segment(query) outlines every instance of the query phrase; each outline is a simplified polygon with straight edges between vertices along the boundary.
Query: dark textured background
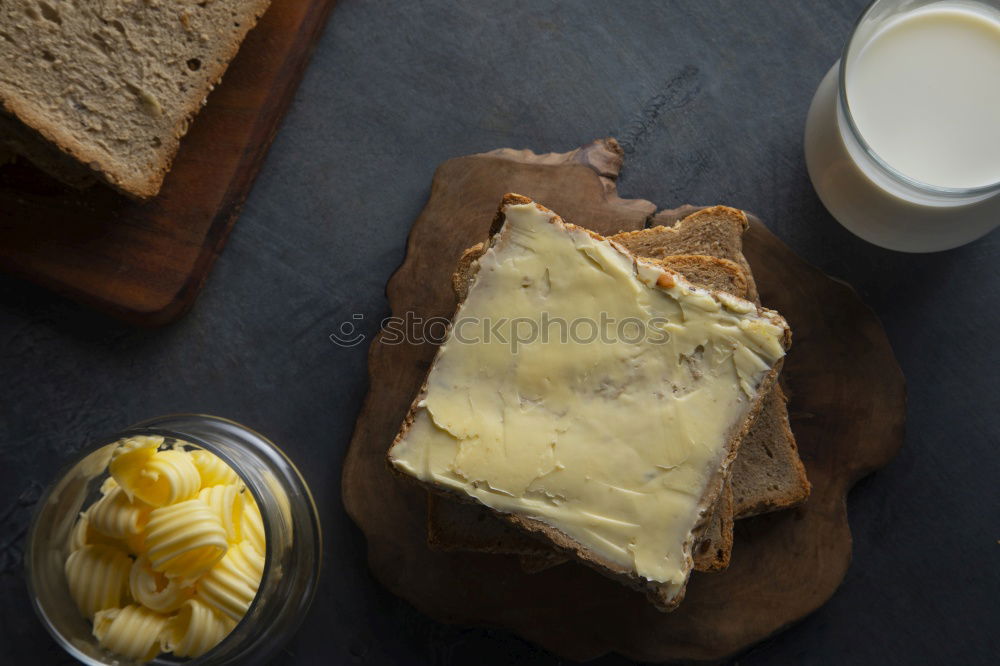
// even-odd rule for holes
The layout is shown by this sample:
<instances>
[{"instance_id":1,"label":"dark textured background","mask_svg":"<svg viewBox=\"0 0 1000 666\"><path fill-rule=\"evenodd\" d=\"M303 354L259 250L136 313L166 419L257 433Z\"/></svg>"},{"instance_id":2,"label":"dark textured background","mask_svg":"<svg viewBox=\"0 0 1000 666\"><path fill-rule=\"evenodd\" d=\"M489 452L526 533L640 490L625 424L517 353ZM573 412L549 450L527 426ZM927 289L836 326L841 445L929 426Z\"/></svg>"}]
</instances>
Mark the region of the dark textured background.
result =
<instances>
[{"instance_id":1,"label":"dark textured background","mask_svg":"<svg viewBox=\"0 0 1000 666\"><path fill-rule=\"evenodd\" d=\"M1000 528L998 350L1000 233L950 252L915 257L881 250L850 236L823 210L805 174L801 137L809 100L824 71L832 64L865 0L625 2L342 2L337 8L231 239L195 308L182 321L161 330L134 330L14 280L0 280L0 663L66 662L30 611L19 557L30 507L61 461L89 439L154 415L178 411L212 412L246 423L272 437L301 464L321 509L326 547L322 585L310 616L277 664L555 663L550 657L506 632L437 625L382 589L366 571L364 539L340 506L340 463L366 388L366 344L349 350L333 346L327 335L358 312L369 335L386 312L383 285L402 259L409 225L423 206L435 165L450 157L507 146L562 152L601 136L617 136L628 153L620 191L667 207L685 203L726 203L757 212L781 238L808 260L853 285L882 318L909 383L907 444L893 464L857 485L848 502L856 548L845 583L827 605L798 625L743 654L739 663L985 663L1000 652Z\"/></svg>"}]
</instances>

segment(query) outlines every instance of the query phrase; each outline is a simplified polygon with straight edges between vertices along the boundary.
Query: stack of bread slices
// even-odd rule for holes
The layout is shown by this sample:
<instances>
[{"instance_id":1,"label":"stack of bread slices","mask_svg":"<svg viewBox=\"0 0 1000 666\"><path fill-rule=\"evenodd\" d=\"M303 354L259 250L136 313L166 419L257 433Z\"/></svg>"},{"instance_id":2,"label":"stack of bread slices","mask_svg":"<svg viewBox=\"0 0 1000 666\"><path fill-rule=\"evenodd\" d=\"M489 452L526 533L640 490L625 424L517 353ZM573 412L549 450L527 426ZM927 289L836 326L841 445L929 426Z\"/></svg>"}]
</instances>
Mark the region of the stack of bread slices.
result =
<instances>
[{"instance_id":1,"label":"stack of bread slices","mask_svg":"<svg viewBox=\"0 0 1000 666\"><path fill-rule=\"evenodd\" d=\"M576 513L568 523L562 508L574 505L574 497L565 497L565 488L528 495L542 486L547 472L540 472L522 500L512 502L502 474L494 479L467 464L469 446L482 445L486 435L460 439L471 427L429 414L437 429L434 438L443 433L460 438L457 456L440 466L440 473L429 473L444 451L451 456L451 444L442 442L421 452L421 411L433 412L435 377L449 361L440 352L389 454L390 463L405 476L416 478L428 491L428 544L433 549L490 553L518 557L525 572L534 574L574 559L640 590L661 610L673 610L681 601L689 571L710 572L725 569L734 555L733 521L796 506L806 501L811 489L790 428L785 395L778 380L782 358L772 359L768 371L735 395L747 403L725 430L730 440L705 468L705 487L698 487L697 512L688 518L678 511L679 521L687 520L674 553L661 553L664 561L681 558L681 583L672 585L650 574L649 553L640 553L645 532L675 529L674 525L643 524L641 532L626 531L620 558L613 547L602 551L603 538L618 531L600 533L590 542L589 526L581 531ZM739 326L752 327L754 316L767 318L785 331L776 334L786 348L790 334L781 317L761 306L750 266L742 253L742 235L749 225L745 213L722 205L694 212L671 227L660 226L605 238L586 232L602 246L634 263L639 278L645 270L661 271L651 291L669 283L712 300L707 307L743 313ZM490 279L498 259L487 257L489 270L481 267L484 254L502 252L506 244L531 244L535 231L519 232L519 240L501 238L508 214L525 206L535 206L550 217L550 222L572 234L578 229L522 196L506 195L488 239L464 252L452 280L460 305L456 317L462 316L467 300L477 298L477 281ZM559 475L579 462L566 453L560 458L562 443L558 438L553 446ZM610 506L606 520L641 523L635 516L647 515L627 507L611 519ZM521 453L504 445L504 456L491 458L499 468ZM656 427L648 429L649 447L669 449L670 441L657 441ZM671 475L686 474L681 463L677 470L658 465L669 487ZM611 447L603 452L611 469L619 453ZM447 341L443 348L453 355L463 353ZM592 516L595 500L590 499L582 514ZM631 459L634 452L619 444L622 457ZM576 250L593 253L575 236ZM701 386L700 370L694 374L693 387ZM676 413L683 418L685 406L679 402ZM583 480L593 482L591 467ZM633 408L622 399L621 410ZM711 442L697 442L695 446L713 446ZM546 396L537 399L544 408ZM731 343L726 337L718 346ZM492 374L481 369L480 377Z\"/></svg>"},{"instance_id":2,"label":"stack of bread slices","mask_svg":"<svg viewBox=\"0 0 1000 666\"><path fill-rule=\"evenodd\" d=\"M130 197L142 199L156 195L191 121L221 77L249 31L269 6L270 0L145 1L107 0L101 2L56 0L25 0L0 3L0 128L0 163L13 154L25 157L41 169L71 185L82 186L102 180Z\"/></svg>"}]
</instances>

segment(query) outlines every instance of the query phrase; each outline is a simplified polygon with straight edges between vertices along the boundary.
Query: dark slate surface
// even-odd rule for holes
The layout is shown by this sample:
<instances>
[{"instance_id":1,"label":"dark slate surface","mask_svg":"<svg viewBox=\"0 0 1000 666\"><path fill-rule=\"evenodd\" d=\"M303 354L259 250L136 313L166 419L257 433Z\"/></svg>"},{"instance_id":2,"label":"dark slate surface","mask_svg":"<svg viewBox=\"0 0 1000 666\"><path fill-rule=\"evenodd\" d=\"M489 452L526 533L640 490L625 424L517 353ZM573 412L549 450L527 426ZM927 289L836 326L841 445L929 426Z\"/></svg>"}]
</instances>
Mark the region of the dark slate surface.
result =
<instances>
[{"instance_id":1,"label":"dark slate surface","mask_svg":"<svg viewBox=\"0 0 1000 666\"><path fill-rule=\"evenodd\" d=\"M909 383L909 420L906 447L890 466L859 484L848 501L856 551L845 583L828 604L803 622L741 656L740 663L983 663L1000 652L1000 542L998 350L1000 234L947 253L914 257L881 250L850 236L823 209L806 178L801 139L806 110L818 80L834 60L865 0L625 2L343 2L337 8L228 246L193 311L175 325L156 331L131 329L17 281L0 278L0 661L13 664L66 662L30 611L19 556L30 506L61 460L89 439L154 415L185 410L217 413L249 424L276 439L302 466L322 511L326 550L321 590L307 622L276 664L556 663L549 655L502 631L440 626L383 590L366 571L364 539L340 506L340 463L366 388L365 345L342 350L327 335L358 312L369 336L386 313L383 285L402 260L408 228L424 204L435 165L450 157L507 146L562 152L604 135L619 136L628 154L620 191L664 205L723 202L755 211L801 256L856 287L884 322Z\"/></svg>"}]
</instances>

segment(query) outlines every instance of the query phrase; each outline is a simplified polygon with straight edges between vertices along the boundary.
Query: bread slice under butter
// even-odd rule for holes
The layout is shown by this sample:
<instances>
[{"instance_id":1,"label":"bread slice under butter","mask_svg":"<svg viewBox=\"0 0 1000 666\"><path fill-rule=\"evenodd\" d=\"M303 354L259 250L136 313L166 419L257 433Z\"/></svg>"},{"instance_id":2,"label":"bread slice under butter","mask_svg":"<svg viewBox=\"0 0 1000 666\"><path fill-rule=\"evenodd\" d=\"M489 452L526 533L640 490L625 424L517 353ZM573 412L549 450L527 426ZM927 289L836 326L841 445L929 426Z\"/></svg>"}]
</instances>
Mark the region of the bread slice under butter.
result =
<instances>
[{"instance_id":1,"label":"bread slice under butter","mask_svg":"<svg viewBox=\"0 0 1000 666\"><path fill-rule=\"evenodd\" d=\"M692 563L691 549L705 525L740 441L774 380L790 335L783 318L740 299L695 288L675 273L636 260L620 246L564 221L524 197L507 195L500 211L506 220L479 263L479 272L422 389L388 455L395 468L433 488L475 499L501 513L511 523L538 534L592 566L648 592L657 607L668 610L680 601ZM669 342L563 344L523 343L516 355L506 343L461 344L461 321L537 316L544 312L570 320L600 318L601 312L649 321L652 315L670 335ZM648 432L670 432L671 436L649 440Z\"/></svg>"},{"instance_id":2,"label":"bread slice under butter","mask_svg":"<svg viewBox=\"0 0 1000 666\"><path fill-rule=\"evenodd\" d=\"M146 198L156 194L191 120L226 69L246 35L270 4L270 0L216 0L197 2L107 0L102 2L0 2L0 114L4 115L0 125L16 121L24 126L1 137L49 172L75 184L82 184L88 170L131 197ZM59 153L74 159L77 165L58 159ZM36 143L44 140L57 149L52 151Z\"/></svg>"},{"instance_id":3,"label":"bread slice under butter","mask_svg":"<svg viewBox=\"0 0 1000 666\"><path fill-rule=\"evenodd\" d=\"M428 546L441 550L462 550L519 556L527 573L537 572L565 562L566 556L552 552L552 547L496 518L484 505L455 501L435 493L428 493ZM733 476L728 480L723 495L713 508L711 520L693 550L693 570L702 572L717 571L728 567L733 545L733 488L740 459L747 453L743 443L733 467ZM675 255L654 262L682 275L690 282L705 289L725 292L745 298L749 287L745 271L733 261L701 255ZM480 243L464 251L453 277L453 286L458 302L464 300L475 273L476 261L486 250L486 243ZM753 437L762 413L744 440L764 444L771 441L769 437ZM758 502L766 501L769 493L760 490L756 496Z\"/></svg>"},{"instance_id":4,"label":"bread slice under butter","mask_svg":"<svg viewBox=\"0 0 1000 666\"><path fill-rule=\"evenodd\" d=\"M713 519L694 549L694 571L715 571L728 566L733 542L732 520L795 506L808 498L810 487L789 425L785 397L777 383L765 399L759 415L742 441L728 483L727 506L720 500L713 509ZM669 227L660 226L611 236L641 258L643 252L655 253L659 258L646 258L682 275L691 282L706 289L725 292L750 300L756 291L741 250L741 238L749 223L743 211L724 206L713 206L695 212ZM551 546L512 527L481 505L451 500L440 494L428 493L428 546L435 549L518 555L526 572L540 571L565 562L567 557L552 551ZM464 252L452 280L458 302L463 300L474 275L475 261L485 250L485 243L480 243ZM711 252L716 256L683 253L692 251ZM662 256L666 249L676 254Z\"/></svg>"}]
</instances>

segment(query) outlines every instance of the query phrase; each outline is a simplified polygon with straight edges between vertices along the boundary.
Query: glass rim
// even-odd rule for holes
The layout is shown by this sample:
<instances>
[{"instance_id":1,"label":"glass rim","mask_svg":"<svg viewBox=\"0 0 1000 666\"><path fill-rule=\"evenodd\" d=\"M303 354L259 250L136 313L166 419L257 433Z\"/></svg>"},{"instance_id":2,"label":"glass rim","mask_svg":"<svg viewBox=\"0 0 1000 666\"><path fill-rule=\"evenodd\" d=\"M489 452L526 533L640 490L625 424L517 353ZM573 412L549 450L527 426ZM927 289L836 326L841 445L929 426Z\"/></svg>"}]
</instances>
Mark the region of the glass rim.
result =
<instances>
[{"instance_id":1,"label":"glass rim","mask_svg":"<svg viewBox=\"0 0 1000 666\"><path fill-rule=\"evenodd\" d=\"M886 0L872 0L855 20L850 35L843 49L839 63L838 82L838 102L852 136L866 155L872 159L879 168L889 176L903 184L927 194L945 197L971 197L987 195L1000 191L1000 180L983 185L969 188L959 188L934 185L912 178L891 165L873 149L857 126L852 115L847 93L847 65L849 57L857 45L856 41L858 30L863 22L869 16L876 5Z\"/></svg>"}]
</instances>

